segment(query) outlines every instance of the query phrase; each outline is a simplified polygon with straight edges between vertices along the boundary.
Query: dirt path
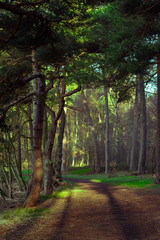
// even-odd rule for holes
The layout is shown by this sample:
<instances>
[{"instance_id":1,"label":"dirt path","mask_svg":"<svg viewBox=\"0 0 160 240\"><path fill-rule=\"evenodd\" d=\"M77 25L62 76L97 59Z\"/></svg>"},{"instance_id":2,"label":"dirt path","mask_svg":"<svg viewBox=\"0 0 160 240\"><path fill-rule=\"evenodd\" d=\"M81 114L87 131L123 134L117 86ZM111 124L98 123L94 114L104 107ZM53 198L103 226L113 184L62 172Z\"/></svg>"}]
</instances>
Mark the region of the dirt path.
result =
<instances>
[{"instance_id":1,"label":"dirt path","mask_svg":"<svg viewBox=\"0 0 160 240\"><path fill-rule=\"evenodd\" d=\"M20 224L14 224L14 226L1 226L0 233L0 240L79 240L160 240L160 190L135 190L110 186L106 184L89 182L84 180L72 180L78 183L84 191L74 191L67 197L63 199L51 199L43 203L43 207L49 208L50 213L38 217Z\"/></svg>"}]
</instances>

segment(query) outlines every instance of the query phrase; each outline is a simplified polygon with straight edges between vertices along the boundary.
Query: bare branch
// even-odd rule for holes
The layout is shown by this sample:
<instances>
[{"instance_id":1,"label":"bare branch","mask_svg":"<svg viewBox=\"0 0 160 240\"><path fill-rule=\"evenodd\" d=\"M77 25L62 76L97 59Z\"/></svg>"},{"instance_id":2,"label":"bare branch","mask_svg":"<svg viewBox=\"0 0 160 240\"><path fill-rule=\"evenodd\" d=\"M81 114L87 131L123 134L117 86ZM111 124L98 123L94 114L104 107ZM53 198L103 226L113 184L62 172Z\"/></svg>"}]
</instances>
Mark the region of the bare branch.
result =
<instances>
[{"instance_id":1,"label":"bare branch","mask_svg":"<svg viewBox=\"0 0 160 240\"><path fill-rule=\"evenodd\" d=\"M28 11L21 8L17 8L17 6L1 2L0 3L0 8L4 10L12 12L14 14L21 16L25 15L30 16L34 16L38 18L42 21L46 20L45 19L45 18L41 13L34 11Z\"/></svg>"},{"instance_id":2,"label":"bare branch","mask_svg":"<svg viewBox=\"0 0 160 240\"><path fill-rule=\"evenodd\" d=\"M18 19L16 26L13 32L12 33L5 42L8 42L11 38L15 37L14 36L17 32L20 26L21 22L22 16L19 16Z\"/></svg>"},{"instance_id":3,"label":"bare branch","mask_svg":"<svg viewBox=\"0 0 160 240\"><path fill-rule=\"evenodd\" d=\"M22 85L24 85L31 81L32 80L36 78L44 78L44 74L40 73L35 73L37 74L34 74L26 78L21 79L20 81Z\"/></svg>"},{"instance_id":4,"label":"bare branch","mask_svg":"<svg viewBox=\"0 0 160 240\"><path fill-rule=\"evenodd\" d=\"M79 92L81 89L81 84L79 80L78 83L78 87L72 91L69 92L61 96L62 97L64 98L70 96L75 93Z\"/></svg>"},{"instance_id":5,"label":"bare branch","mask_svg":"<svg viewBox=\"0 0 160 240\"><path fill-rule=\"evenodd\" d=\"M138 14L142 14L148 11L149 11L155 7L159 4L160 4L160 1L157 1L156 3L149 7L145 9L138 12Z\"/></svg>"},{"instance_id":6,"label":"bare branch","mask_svg":"<svg viewBox=\"0 0 160 240\"><path fill-rule=\"evenodd\" d=\"M81 112L85 112L85 110L83 109L79 109L75 107L67 105L64 105L64 107L66 107L72 110Z\"/></svg>"},{"instance_id":7,"label":"bare branch","mask_svg":"<svg viewBox=\"0 0 160 240\"><path fill-rule=\"evenodd\" d=\"M55 119L55 112L50 108L46 105L45 104L45 109L51 116L53 122Z\"/></svg>"},{"instance_id":8,"label":"bare branch","mask_svg":"<svg viewBox=\"0 0 160 240\"><path fill-rule=\"evenodd\" d=\"M0 116L0 122L3 121L4 117L5 118L7 112L10 108L23 101L27 98L32 96L36 94L37 93L34 92L30 93L25 96L24 96L17 100L12 102L9 104L3 109L0 111L2 112Z\"/></svg>"}]
</instances>

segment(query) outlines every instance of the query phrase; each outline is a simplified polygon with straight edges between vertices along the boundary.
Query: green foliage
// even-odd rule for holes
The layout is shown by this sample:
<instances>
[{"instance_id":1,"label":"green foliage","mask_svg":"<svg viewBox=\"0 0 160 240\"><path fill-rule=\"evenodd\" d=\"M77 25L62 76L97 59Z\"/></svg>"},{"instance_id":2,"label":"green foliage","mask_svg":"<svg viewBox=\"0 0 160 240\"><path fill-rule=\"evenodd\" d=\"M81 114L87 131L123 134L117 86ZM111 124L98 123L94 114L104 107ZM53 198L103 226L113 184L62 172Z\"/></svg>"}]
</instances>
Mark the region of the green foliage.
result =
<instances>
[{"instance_id":1,"label":"green foliage","mask_svg":"<svg viewBox=\"0 0 160 240\"><path fill-rule=\"evenodd\" d=\"M31 173L31 169L26 169L28 170L22 170L22 177L25 182L28 182L30 178Z\"/></svg>"}]
</instances>

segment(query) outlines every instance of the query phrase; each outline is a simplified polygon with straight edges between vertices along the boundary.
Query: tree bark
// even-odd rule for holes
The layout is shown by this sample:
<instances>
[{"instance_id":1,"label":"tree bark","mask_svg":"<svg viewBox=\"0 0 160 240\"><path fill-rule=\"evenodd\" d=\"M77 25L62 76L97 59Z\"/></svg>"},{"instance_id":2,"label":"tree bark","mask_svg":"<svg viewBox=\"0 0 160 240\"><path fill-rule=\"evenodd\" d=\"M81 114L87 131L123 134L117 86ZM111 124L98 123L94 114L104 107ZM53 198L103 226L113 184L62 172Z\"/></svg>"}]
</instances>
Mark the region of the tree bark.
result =
<instances>
[{"instance_id":1,"label":"tree bark","mask_svg":"<svg viewBox=\"0 0 160 240\"><path fill-rule=\"evenodd\" d=\"M116 114L115 119L116 117L115 122L115 126L116 124L115 128L116 134L115 133L116 137L116 143L115 148L116 146L115 152L116 156L115 157L115 164L117 165L120 161L120 155L119 151L120 153L119 149L120 151L119 146L119 126L118 117L119 119L118 113L118 109L119 111L118 106L118 102L117 91L116 94L116 103L115 108Z\"/></svg>"},{"instance_id":2,"label":"tree bark","mask_svg":"<svg viewBox=\"0 0 160 240\"><path fill-rule=\"evenodd\" d=\"M34 163L33 168L32 177L29 194L26 200L25 205L27 207L31 207L35 206L38 200L40 193L42 184L43 172L43 161L41 145L42 145L43 122L44 111L45 101L45 78L44 76L38 79L37 80L37 93L35 101L35 107L33 117L34 117L33 122L34 122L33 127L33 143ZM35 56L36 51L34 49L32 52L33 67L34 71L38 70L37 66L37 62Z\"/></svg>"},{"instance_id":3,"label":"tree bark","mask_svg":"<svg viewBox=\"0 0 160 240\"><path fill-rule=\"evenodd\" d=\"M139 174L143 174L145 173L146 155L146 145L147 131L147 127L146 110L146 103L145 96L144 81L142 80L140 74L138 77L139 84L140 102L141 118L141 122L140 139L140 151L139 155L138 172Z\"/></svg>"},{"instance_id":4,"label":"tree bark","mask_svg":"<svg viewBox=\"0 0 160 240\"><path fill-rule=\"evenodd\" d=\"M136 170L136 160L137 148L138 148L137 144L138 128L138 119L139 115L138 110L138 87L137 85L136 90L135 102L134 107L134 123L133 136L132 145L131 154L130 167L130 171L133 172Z\"/></svg>"},{"instance_id":5,"label":"tree bark","mask_svg":"<svg viewBox=\"0 0 160 240\"><path fill-rule=\"evenodd\" d=\"M108 89L105 85L104 87L104 88L105 104L106 117L105 126L105 174L109 174L110 168L110 145L109 147L110 143L109 130L109 113L108 98Z\"/></svg>"},{"instance_id":6,"label":"tree bark","mask_svg":"<svg viewBox=\"0 0 160 240\"><path fill-rule=\"evenodd\" d=\"M56 154L56 161L54 167L55 171L55 175L56 179L57 180L61 182L62 180L61 168L62 164L62 151L63 139L64 135L65 123L65 113L64 108L61 115L61 120L59 132L58 141L57 149Z\"/></svg>"},{"instance_id":7,"label":"tree bark","mask_svg":"<svg viewBox=\"0 0 160 240\"><path fill-rule=\"evenodd\" d=\"M157 71L158 69L157 76L157 152L156 169L156 174L155 181L156 183L160 183L160 56L158 56L157 59Z\"/></svg>"},{"instance_id":8,"label":"tree bark","mask_svg":"<svg viewBox=\"0 0 160 240\"><path fill-rule=\"evenodd\" d=\"M52 155L52 151L54 143L55 136L57 127L57 122L55 118L55 114L53 110L52 113L52 122L50 130L48 134L48 139L45 145L44 156L44 190L46 194L51 194L53 191L53 175L54 171L53 168Z\"/></svg>"},{"instance_id":9,"label":"tree bark","mask_svg":"<svg viewBox=\"0 0 160 240\"><path fill-rule=\"evenodd\" d=\"M76 147L77 143L78 129L78 115L76 110L75 113L75 125L74 123L75 131L72 133L74 134L73 136L74 140L73 143L73 147L72 150L73 148L72 157L72 166L75 166L75 157L76 149L77 145Z\"/></svg>"}]
</instances>

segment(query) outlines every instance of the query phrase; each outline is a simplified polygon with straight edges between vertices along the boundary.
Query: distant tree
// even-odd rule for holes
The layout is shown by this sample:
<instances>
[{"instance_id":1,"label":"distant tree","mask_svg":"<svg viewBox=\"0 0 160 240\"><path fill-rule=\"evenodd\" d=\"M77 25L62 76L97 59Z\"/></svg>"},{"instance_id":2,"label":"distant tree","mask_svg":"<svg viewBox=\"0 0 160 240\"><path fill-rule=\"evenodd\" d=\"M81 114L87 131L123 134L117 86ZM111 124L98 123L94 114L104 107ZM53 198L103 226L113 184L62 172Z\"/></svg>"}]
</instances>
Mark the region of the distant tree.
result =
<instances>
[{"instance_id":1,"label":"distant tree","mask_svg":"<svg viewBox=\"0 0 160 240\"><path fill-rule=\"evenodd\" d=\"M136 171L136 161L138 146L138 140L137 142L138 136L138 122L139 116L138 105L139 107L138 101L139 103L138 98L138 86L136 86L136 93L134 107L134 120L133 133L132 146L131 151L130 166L129 170L132 172Z\"/></svg>"}]
</instances>

